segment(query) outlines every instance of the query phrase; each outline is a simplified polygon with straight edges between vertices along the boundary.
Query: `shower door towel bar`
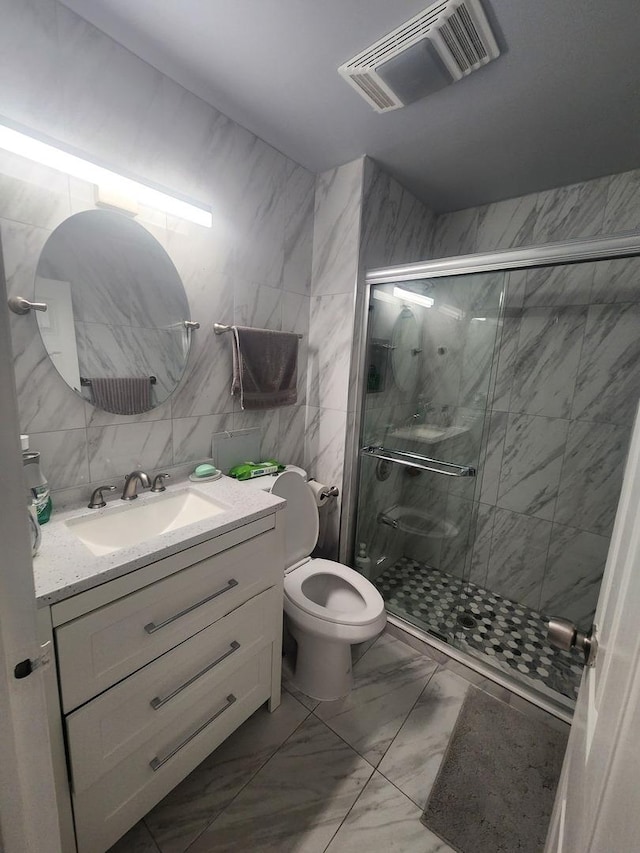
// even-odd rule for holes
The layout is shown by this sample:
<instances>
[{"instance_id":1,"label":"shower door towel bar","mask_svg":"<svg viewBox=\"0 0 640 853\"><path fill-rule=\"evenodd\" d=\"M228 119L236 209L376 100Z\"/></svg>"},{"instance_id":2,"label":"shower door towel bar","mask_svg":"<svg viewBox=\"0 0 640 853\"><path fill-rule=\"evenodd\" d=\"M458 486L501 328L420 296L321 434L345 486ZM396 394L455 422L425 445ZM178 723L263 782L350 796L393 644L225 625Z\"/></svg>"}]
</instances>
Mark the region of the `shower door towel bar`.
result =
<instances>
[{"instance_id":1,"label":"shower door towel bar","mask_svg":"<svg viewBox=\"0 0 640 853\"><path fill-rule=\"evenodd\" d=\"M476 477L476 469L471 466L462 466L431 458L420 454L377 446L369 445L361 448L361 454L385 460L411 468L428 471L454 477Z\"/></svg>"}]
</instances>

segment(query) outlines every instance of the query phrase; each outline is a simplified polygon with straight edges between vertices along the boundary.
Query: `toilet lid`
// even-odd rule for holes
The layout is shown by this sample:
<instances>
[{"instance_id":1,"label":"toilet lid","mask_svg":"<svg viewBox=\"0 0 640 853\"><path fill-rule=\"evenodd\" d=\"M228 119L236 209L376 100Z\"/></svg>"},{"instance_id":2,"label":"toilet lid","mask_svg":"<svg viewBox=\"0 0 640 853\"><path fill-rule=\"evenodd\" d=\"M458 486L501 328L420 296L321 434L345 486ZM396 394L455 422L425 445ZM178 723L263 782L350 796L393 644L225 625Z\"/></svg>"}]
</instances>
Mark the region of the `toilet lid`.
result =
<instances>
[{"instance_id":1,"label":"toilet lid","mask_svg":"<svg viewBox=\"0 0 640 853\"><path fill-rule=\"evenodd\" d=\"M311 491L306 483L299 474L293 471L286 471L276 477L271 489L271 493L279 497L286 499L287 503L283 511L284 531L285 567L289 568L310 555L318 540L319 526L318 509Z\"/></svg>"},{"instance_id":2,"label":"toilet lid","mask_svg":"<svg viewBox=\"0 0 640 853\"><path fill-rule=\"evenodd\" d=\"M325 559L313 559L286 575L284 586L284 605L285 613L291 605L323 620L347 625L362 626L375 622L385 610L384 600L373 584L356 571L344 565Z\"/></svg>"}]
</instances>

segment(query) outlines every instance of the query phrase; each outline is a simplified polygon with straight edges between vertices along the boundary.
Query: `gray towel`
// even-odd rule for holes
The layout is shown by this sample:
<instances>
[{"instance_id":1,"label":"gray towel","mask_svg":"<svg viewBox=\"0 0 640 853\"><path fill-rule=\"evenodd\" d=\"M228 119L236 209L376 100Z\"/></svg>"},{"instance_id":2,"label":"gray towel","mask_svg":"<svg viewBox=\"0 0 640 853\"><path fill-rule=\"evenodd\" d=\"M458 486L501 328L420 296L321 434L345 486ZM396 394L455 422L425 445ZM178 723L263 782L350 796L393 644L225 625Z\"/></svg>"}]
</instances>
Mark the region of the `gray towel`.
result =
<instances>
[{"instance_id":1,"label":"gray towel","mask_svg":"<svg viewBox=\"0 0 640 853\"><path fill-rule=\"evenodd\" d=\"M93 403L104 410L112 413L124 415L138 414L150 410L152 406L150 388L151 384L149 376L139 378L135 377L127 378L94 378L90 379Z\"/></svg>"},{"instance_id":2,"label":"gray towel","mask_svg":"<svg viewBox=\"0 0 640 853\"><path fill-rule=\"evenodd\" d=\"M298 338L297 334L233 326L233 372L231 393L240 397L241 409L265 409L295 404L297 400L297 374Z\"/></svg>"}]
</instances>

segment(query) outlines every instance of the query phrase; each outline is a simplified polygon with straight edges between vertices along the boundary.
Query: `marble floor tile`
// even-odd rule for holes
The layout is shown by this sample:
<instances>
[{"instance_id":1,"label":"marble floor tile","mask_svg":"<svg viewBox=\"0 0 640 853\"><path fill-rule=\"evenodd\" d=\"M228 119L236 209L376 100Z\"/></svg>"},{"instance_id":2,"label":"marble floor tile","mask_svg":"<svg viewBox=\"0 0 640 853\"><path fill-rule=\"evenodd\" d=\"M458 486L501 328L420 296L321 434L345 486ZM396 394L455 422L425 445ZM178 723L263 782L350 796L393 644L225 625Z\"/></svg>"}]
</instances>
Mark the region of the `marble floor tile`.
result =
<instances>
[{"instance_id":1,"label":"marble floor tile","mask_svg":"<svg viewBox=\"0 0 640 853\"><path fill-rule=\"evenodd\" d=\"M351 648L352 662L355 665L374 644L380 635L360 644L353 645Z\"/></svg>"},{"instance_id":2,"label":"marble floor tile","mask_svg":"<svg viewBox=\"0 0 640 853\"><path fill-rule=\"evenodd\" d=\"M309 712L294 697L285 692L280 707L271 715L264 706L254 714L144 818L161 853L183 853L205 828L216 818L305 719Z\"/></svg>"},{"instance_id":3,"label":"marble floor tile","mask_svg":"<svg viewBox=\"0 0 640 853\"><path fill-rule=\"evenodd\" d=\"M107 853L158 853L158 848L144 822L140 821L119 840L116 844L111 847Z\"/></svg>"},{"instance_id":4,"label":"marble floor tile","mask_svg":"<svg viewBox=\"0 0 640 853\"><path fill-rule=\"evenodd\" d=\"M214 821L189 849L189 853L226 853L243 850L267 853L322 853L363 789L373 772L373 768L350 748L317 718L310 716L297 730L236 798L220 817Z\"/></svg>"},{"instance_id":5,"label":"marble floor tile","mask_svg":"<svg viewBox=\"0 0 640 853\"><path fill-rule=\"evenodd\" d=\"M391 743L429 679L437 668L437 664L398 640L385 633L366 653L354 667L354 687L350 695L344 699L319 704L314 713L373 765L377 765Z\"/></svg>"},{"instance_id":6,"label":"marble floor tile","mask_svg":"<svg viewBox=\"0 0 640 853\"><path fill-rule=\"evenodd\" d=\"M392 782L422 810L425 806L469 685L468 681L449 671L440 669L433 677L424 691L378 767L379 772Z\"/></svg>"},{"instance_id":7,"label":"marble floor tile","mask_svg":"<svg viewBox=\"0 0 640 853\"><path fill-rule=\"evenodd\" d=\"M364 850L373 851L389 851L393 853L453 853L452 849L420 822L421 810L380 774L375 772L327 849L326 853L359 853Z\"/></svg>"}]
</instances>

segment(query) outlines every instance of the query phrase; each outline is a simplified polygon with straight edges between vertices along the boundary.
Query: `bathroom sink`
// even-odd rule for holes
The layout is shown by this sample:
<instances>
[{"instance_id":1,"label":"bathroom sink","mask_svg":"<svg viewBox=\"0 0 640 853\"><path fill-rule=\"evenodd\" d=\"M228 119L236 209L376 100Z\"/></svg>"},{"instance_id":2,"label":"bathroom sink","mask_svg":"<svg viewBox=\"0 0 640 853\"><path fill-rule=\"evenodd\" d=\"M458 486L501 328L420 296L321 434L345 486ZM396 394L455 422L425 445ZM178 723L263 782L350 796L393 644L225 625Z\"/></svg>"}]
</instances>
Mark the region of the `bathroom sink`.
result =
<instances>
[{"instance_id":1,"label":"bathroom sink","mask_svg":"<svg viewBox=\"0 0 640 853\"><path fill-rule=\"evenodd\" d=\"M391 434L396 437L417 441L428 444L437 443L462 434L468 431L468 427L452 426L445 427L427 424L415 424L410 426L395 429Z\"/></svg>"},{"instance_id":2,"label":"bathroom sink","mask_svg":"<svg viewBox=\"0 0 640 853\"><path fill-rule=\"evenodd\" d=\"M139 544L153 537L217 515L226 511L228 507L208 497L190 490L177 493L150 498L141 504L134 503L108 509L96 515L70 519L65 522L70 531L96 556L102 556L124 548Z\"/></svg>"}]
</instances>

